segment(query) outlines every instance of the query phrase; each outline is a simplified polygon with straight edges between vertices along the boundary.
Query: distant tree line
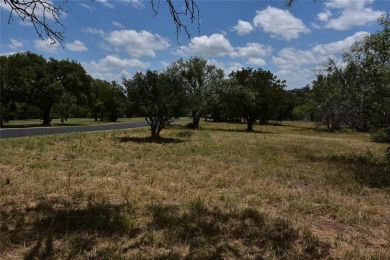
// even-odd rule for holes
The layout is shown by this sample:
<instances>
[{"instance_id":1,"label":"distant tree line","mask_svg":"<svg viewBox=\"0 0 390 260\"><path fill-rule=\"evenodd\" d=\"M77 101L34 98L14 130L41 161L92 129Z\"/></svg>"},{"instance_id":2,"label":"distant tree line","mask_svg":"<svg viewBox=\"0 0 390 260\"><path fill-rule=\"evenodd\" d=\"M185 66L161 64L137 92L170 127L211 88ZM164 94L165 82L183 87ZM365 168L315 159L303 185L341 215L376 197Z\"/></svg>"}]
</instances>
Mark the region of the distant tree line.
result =
<instances>
[{"instance_id":1,"label":"distant tree line","mask_svg":"<svg viewBox=\"0 0 390 260\"><path fill-rule=\"evenodd\" d=\"M258 120L262 123L266 123L270 120L287 118L289 114L287 102L289 101L284 82L277 79L271 72L260 69L245 68L231 73L229 77L225 77L223 70L207 63L206 59L195 57L185 61L181 59L174 62L163 71L154 71L138 72L131 78L123 78L122 84L92 78L77 61L51 59L46 60L42 56L29 52L0 56L0 68L1 72L0 87L0 115L1 121L13 119L35 118L39 116L44 124L50 124L52 117L57 117L64 121L69 117L92 117L96 120L105 120L116 121L118 117L143 116L151 126L153 138L159 138L160 130L180 116L190 116L192 120L191 126L195 129L199 128L200 119L207 115L215 120L221 120L244 119L247 124L247 130L252 132L254 123Z\"/></svg>"},{"instance_id":2,"label":"distant tree line","mask_svg":"<svg viewBox=\"0 0 390 260\"><path fill-rule=\"evenodd\" d=\"M333 59L329 59L324 70L311 84L300 89L286 90L285 82L277 78L272 72L261 69L245 68L231 72L226 76L224 71L214 65L210 65L205 58L194 57L187 60L180 59L172 63L163 71L154 71L138 72L131 78L123 78L121 84L92 78L77 61L48 59L30 52L18 53L7 56L0 56L0 113L1 123L5 119L17 119L40 116L45 124L49 124L51 116L58 117L65 121L69 117L92 117L96 120L106 120L115 121L120 117L143 116L151 127L152 138L159 138L161 130L180 116L188 116L192 118L191 126L198 130L202 116L217 121L234 121L245 122L247 131L252 131L255 123L266 124L271 120L310 120L326 126L330 131L337 130L344 126L351 127L359 131L372 130L381 133L385 139L390 139L390 26L389 16L383 16L378 20L383 29L353 44L349 51L343 53L341 66Z\"/></svg>"},{"instance_id":3,"label":"distant tree line","mask_svg":"<svg viewBox=\"0 0 390 260\"><path fill-rule=\"evenodd\" d=\"M30 52L18 53L7 56L0 56L0 118L3 120L32 118L40 117L44 124L49 124L52 116L61 118L65 122L69 116L78 117L83 117L94 116L96 120L107 118L115 122L118 116L125 114L126 106L126 98L124 90L115 82L108 82L98 79L94 79L86 73L85 69L76 61L63 60L59 61L53 58L47 60L41 56Z\"/></svg>"}]
</instances>

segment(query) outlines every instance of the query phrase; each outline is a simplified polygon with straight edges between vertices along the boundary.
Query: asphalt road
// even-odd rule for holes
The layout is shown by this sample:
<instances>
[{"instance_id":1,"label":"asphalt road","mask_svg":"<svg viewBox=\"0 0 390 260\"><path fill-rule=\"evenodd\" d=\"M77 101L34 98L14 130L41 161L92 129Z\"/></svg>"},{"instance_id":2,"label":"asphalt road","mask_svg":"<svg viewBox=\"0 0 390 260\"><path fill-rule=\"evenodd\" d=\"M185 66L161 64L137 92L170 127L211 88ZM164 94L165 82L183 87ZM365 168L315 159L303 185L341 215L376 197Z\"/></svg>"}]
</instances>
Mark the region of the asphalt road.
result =
<instances>
[{"instance_id":1,"label":"asphalt road","mask_svg":"<svg viewBox=\"0 0 390 260\"><path fill-rule=\"evenodd\" d=\"M119 123L103 125L91 126L74 126L52 127L47 127L25 128L0 129L0 139L22 137L33 136L46 135L50 135L63 133L82 132L89 132L100 131L113 130L135 128L148 126L147 122L134 122L130 123Z\"/></svg>"}]
</instances>

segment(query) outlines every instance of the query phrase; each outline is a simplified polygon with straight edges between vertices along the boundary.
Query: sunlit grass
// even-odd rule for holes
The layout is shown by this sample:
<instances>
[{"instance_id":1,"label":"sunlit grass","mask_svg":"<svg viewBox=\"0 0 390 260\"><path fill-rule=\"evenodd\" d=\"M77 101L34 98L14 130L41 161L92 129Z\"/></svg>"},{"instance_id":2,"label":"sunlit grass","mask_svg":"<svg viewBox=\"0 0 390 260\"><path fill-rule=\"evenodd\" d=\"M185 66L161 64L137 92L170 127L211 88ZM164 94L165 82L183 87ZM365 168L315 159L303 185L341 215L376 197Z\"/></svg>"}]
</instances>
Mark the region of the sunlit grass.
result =
<instances>
[{"instance_id":1,"label":"sunlit grass","mask_svg":"<svg viewBox=\"0 0 390 260\"><path fill-rule=\"evenodd\" d=\"M314 128L311 124L286 122L281 125L255 126L255 133L245 133L245 125L201 122L201 131L192 131L181 125L172 126L162 132L163 139L159 143L150 142L148 128L95 133L85 133L2 140L0 163L1 258L45 257L60 258L87 258L170 259L193 258L199 259L236 258L250 259L261 256L267 259L326 258L355 259L389 259L390 204L388 172L380 172L386 145L372 142L368 134L346 130L336 133L330 133Z\"/></svg>"}]
</instances>

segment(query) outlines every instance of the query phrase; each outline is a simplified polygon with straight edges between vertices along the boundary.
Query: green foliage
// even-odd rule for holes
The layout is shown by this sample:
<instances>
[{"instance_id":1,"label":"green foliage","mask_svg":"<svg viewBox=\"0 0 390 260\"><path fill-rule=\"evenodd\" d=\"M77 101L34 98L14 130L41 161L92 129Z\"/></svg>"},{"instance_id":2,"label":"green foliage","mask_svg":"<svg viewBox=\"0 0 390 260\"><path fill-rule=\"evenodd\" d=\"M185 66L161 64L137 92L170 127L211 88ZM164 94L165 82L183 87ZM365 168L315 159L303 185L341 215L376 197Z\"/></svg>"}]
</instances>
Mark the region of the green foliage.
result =
<instances>
[{"instance_id":1,"label":"green foliage","mask_svg":"<svg viewBox=\"0 0 390 260\"><path fill-rule=\"evenodd\" d=\"M2 114L10 110L10 106L16 103L24 103L31 106L35 106L42 110L43 116L43 123L46 124L50 123L50 113L54 104L61 103L62 110L69 110L70 104L75 103L74 96L80 104L83 103L88 92L90 78L82 66L78 62L68 60L58 61L52 58L48 60L39 55L29 52L24 53L18 53L7 56L1 56L1 100ZM67 115L68 113L62 111L61 114Z\"/></svg>"},{"instance_id":2,"label":"green foliage","mask_svg":"<svg viewBox=\"0 0 390 260\"><path fill-rule=\"evenodd\" d=\"M144 116L151 128L151 134L153 139L159 139L161 130L180 116L182 116L185 111L187 100L185 89L182 84L181 78L171 70L164 72L151 71L149 70L145 73L137 72L132 79L128 79L124 78L123 83L127 90L129 104L131 110L139 115Z\"/></svg>"},{"instance_id":3,"label":"green foliage","mask_svg":"<svg viewBox=\"0 0 390 260\"><path fill-rule=\"evenodd\" d=\"M224 76L223 70L218 68L214 65L210 65L206 59L197 57L195 57L185 61L181 59L171 64L168 70L173 71L181 76L183 80L182 84L185 85L188 98L188 109L189 109L193 120L192 125L193 128L198 129L199 125L200 117L205 116L215 106L220 102L217 92L218 85L222 80Z\"/></svg>"},{"instance_id":4,"label":"green foliage","mask_svg":"<svg viewBox=\"0 0 390 260\"><path fill-rule=\"evenodd\" d=\"M269 71L267 71L260 69L254 70L250 68L244 69L237 71L233 71L230 75L231 80L229 90L226 94L225 99L229 106L229 110L232 115L245 118L247 122L247 131L253 131L253 125L258 118L262 124L266 124L271 119L277 119L280 112L283 111L286 98L286 93L284 90L285 82L280 80Z\"/></svg>"},{"instance_id":5,"label":"green foliage","mask_svg":"<svg viewBox=\"0 0 390 260\"><path fill-rule=\"evenodd\" d=\"M343 61L346 66L339 66L334 60L330 60L327 66L327 74L318 76L316 81L313 82L312 98L317 107L317 111L320 116L322 123L327 125L331 130L336 129L345 124L358 130L367 130L370 128L383 128L389 126L390 104L390 23L388 15L380 17L379 22L382 26L382 30L367 36L362 40L354 43L350 50L343 55Z\"/></svg>"}]
</instances>

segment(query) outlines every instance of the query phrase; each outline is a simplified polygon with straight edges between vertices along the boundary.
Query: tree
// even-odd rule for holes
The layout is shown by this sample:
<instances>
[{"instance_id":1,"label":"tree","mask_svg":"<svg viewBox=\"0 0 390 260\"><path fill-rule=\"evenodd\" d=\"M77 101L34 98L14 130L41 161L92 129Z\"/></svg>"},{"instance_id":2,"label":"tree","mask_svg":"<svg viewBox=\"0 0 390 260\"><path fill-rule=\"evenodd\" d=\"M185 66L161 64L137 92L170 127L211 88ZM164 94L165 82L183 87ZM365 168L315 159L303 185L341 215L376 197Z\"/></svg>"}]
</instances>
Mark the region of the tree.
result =
<instances>
[{"instance_id":1,"label":"tree","mask_svg":"<svg viewBox=\"0 0 390 260\"><path fill-rule=\"evenodd\" d=\"M50 111L54 104L60 99L64 92L64 88L60 81L55 76L55 60L46 61L42 56L29 52L24 53L18 53L8 56L8 71L7 75L8 81L8 88L10 93L14 93L15 101L24 102L35 106L41 109L43 113L43 124L50 124Z\"/></svg>"},{"instance_id":2,"label":"tree","mask_svg":"<svg viewBox=\"0 0 390 260\"><path fill-rule=\"evenodd\" d=\"M154 141L160 139L160 132L169 124L184 113L186 104L186 94L183 86L181 77L178 77L176 71L169 70L160 73L156 71L152 71L148 70L146 73L138 72L130 79L123 78L123 84L127 90L129 105L134 112L145 117L145 119L151 128L151 136Z\"/></svg>"},{"instance_id":3,"label":"tree","mask_svg":"<svg viewBox=\"0 0 390 260\"><path fill-rule=\"evenodd\" d=\"M172 70L178 70L185 80L187 91L189 98L189 107L191 111L191 115L193 120L192 124L193 128L198 129L199 127L200 118L209 112L214 105L214 100L215 89L219 82L223 79L224 75L223 70L218 68L214 65L207 64L207 60L199 57L194 57L187 61L179 60L170 65Z\"/></svg>"},{"instance_id":4,"label":"tree","mask_svg":"<svg viewBox=\"0 0 390 260\"><path fill-rule=\"evenodd\" d=\"M1 79L2 107L6 107L6 104L16 103L17 102L24 103L35 106L41 109L43 113L43 124L50 124L50 113L53 106L62 100L62 104L68 106L76 99L78 104L86 104L88 94L90 91L90 83L91 79L83 68L78 62L65 60L59 61L53 58L47 60L40 55L29 52L17 53L1 59L2 67Z\"/></svg>"},{"instance_id":5,"label":"tree","mask_svg":"<svg viewBox=\"0 0 390 260\"><path fill-rule=\"evenodd\" d=\"M313 81L313 87L311 93L311 97L313 101L316 113L320 122L327 126L328 130L332 131L340 129L343 122L343 116L345 112L344 100L340 86L335 75L319 75L315 81Z\"/></svg>"},{"instance_id":6,"label":"tree","mask_svg":"<svg viewBox=\"0 0 390 260\"><path fill-rule=\"evenodd\" d=\"M61 118L61 122L62 122L65 120L66 122L71 112L71 109L74 104L76 104L77 100L76 97L67 91L64 91L58 102L54 105L53 110L57 111L57 112Z\"/></svg>"},{"instance_id":7,"label":"tree","mask_svg":"<svg viewBox=\"0 0 390 260\"><path fill-rule=\"evenodd\" d=\"M98 79L94 79L92 83L91 100L90 106L96 122L100 113L100 119L102 122L106 116L108 120L115 122L119 116L121 116L125 113L126 107L126 97L124 91L121 86L114 81L110 83L110 82L103 80Z\"/></svg>"},{"instance_id":8,"label":"tree","mask_svg":"<svg viewBox=\"0 0 390 260\"><path fill-rule=\"evenodd\" d=\"M284 90L285 82L280 80L269 71L267 71L260 69L254 70L251 68L244 69L244 68L239 71L234 71L230 74L230 78L234 80L232 90L228 93L227 98L232 104L230 111L236 111L237 115L243 117L247 123L247 131L253 131L253 126L258 118L262 124L266 124L271 119L275 119L277 116L277 112L280 112L284 101L285 94Z\"/></svg>"},{"instance_id":9,"label":"tree","mask_svg":"<svg viewBox=\"0 0 390 260\"><path fill-rule=\"evenodd\" d=\"M327 65L326 75L320 75L314 83L313 92L323 92L316 99L317 104L321 104L322 107L326 107L322 114L329 118L338 125L342 123L358 130L367 130L370 128L390 128L390 23L388 15L380 17L379 21L383 28L376 33L367 36L362 40L354 43L350 50L343 55L343 66L338 65L334 60L330 59ZM322 121L328 125L329 120Z\"/></svg>"}]
</instances>

